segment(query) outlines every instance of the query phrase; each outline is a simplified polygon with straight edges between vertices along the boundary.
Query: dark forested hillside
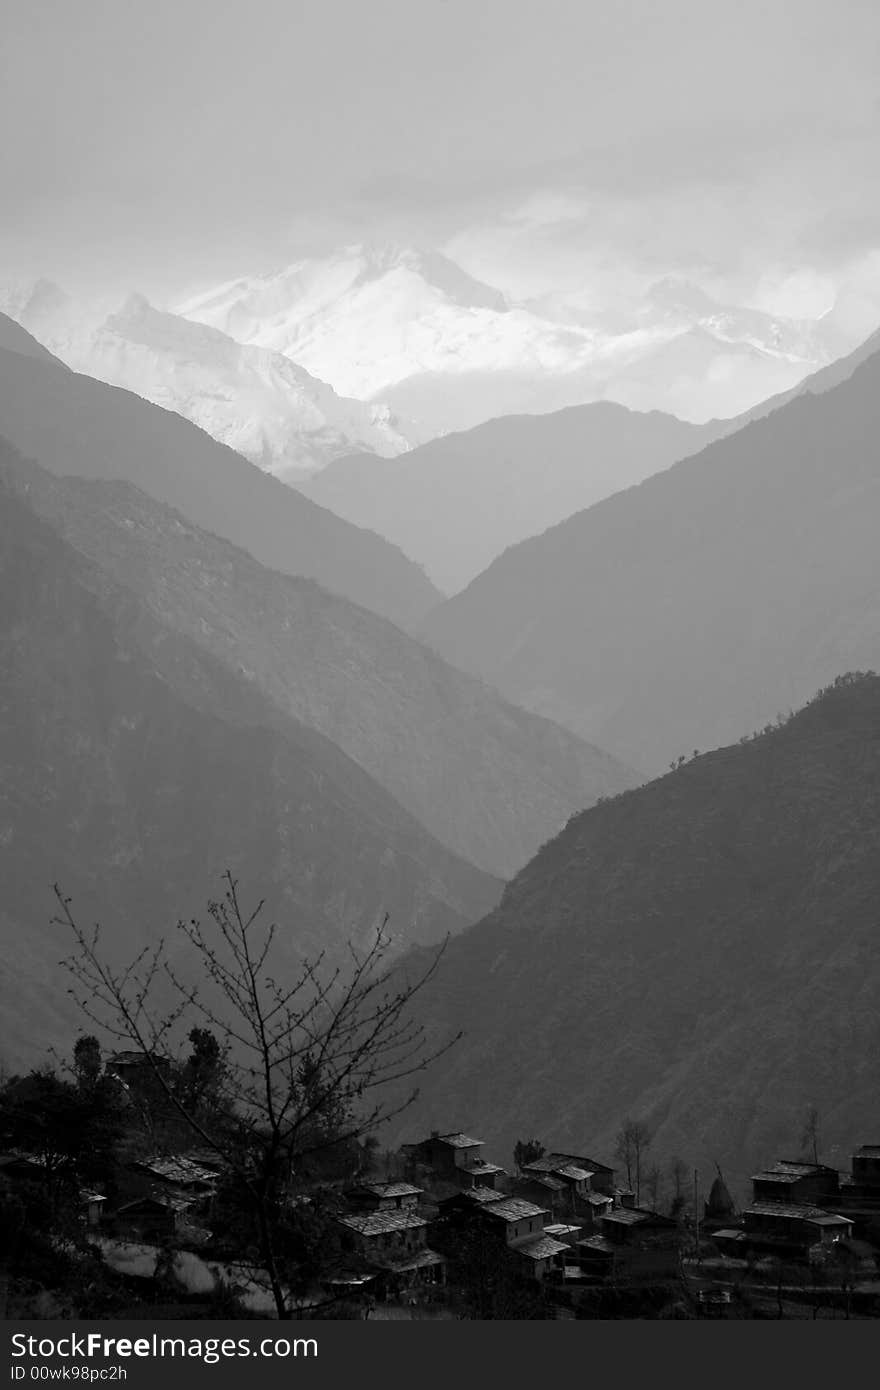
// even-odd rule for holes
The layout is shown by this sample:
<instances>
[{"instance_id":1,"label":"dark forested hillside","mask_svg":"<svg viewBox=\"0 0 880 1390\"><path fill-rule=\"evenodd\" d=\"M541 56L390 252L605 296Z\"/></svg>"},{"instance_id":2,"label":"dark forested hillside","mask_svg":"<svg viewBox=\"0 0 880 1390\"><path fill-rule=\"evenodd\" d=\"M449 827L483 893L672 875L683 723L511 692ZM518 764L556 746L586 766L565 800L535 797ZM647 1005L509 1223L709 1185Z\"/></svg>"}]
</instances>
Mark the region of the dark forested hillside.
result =
<instances>
[{"instance_id":1,"label":"dark forested hillside","mask_svg":"<svg viewBox=\"0 0 880 1390\"><path fill-rule=\"evenodd\" d=\"M880 677L842 679L783 725L758 737L694 759L660 779L580 814L510 883L497 910L453 941L438 977L419 1002L431 1033L463 1026L466 1038L426 1079L421 1101L397 1138L460 1127L487 1140L502 1163L523 1135L612 1162L615 1135L625 1115L645 1121L653 1133L652 1160L718 1161L737 1185L757 1161L797 1151L807 1107L819 1109L822 1158L847 1167L848 1144L880 1131L880 952Z\"/></svg>"},{"instance_id":2,"label":"dark forested hillside","mask_svg":"<svg viewBox=\"0 0 880 1390\"><path fill-rule=\"evenodd\" d=\"M59 881L86 922L101 918L116 954L131 954L178 918L203 911L206 900L219 895L221 872L230 866L253 899L264 896L280 924L282 957L291 962L323 948L337 959L349 938L363 944L387 910L395 944L435 940L484 914L496 902L501 884L444 848L380 786L327 739L278 710L246 679L161 622L135 595L76 552L8 486L0 485L0 874L4 886L0 912L2 1059L7 1066L36 1059L71 1030L60 956L70 944L47 926L53 909L51 884Z\"/></svg>"},{"instance_id":3,"label":"dark forested hillside","mask_svg":"<svg viewBox=\"0 0 880 1390\"><path fill-rule=\"evenodd\" d=\"M463 592L429 615L424 634L448 660L487 678L514 700L558 720L644 772L657 773L680 755L718 746L796 706L842 670L880 665L880 466L880 353L873 354L848 379L819 395L805 393L700 453L509 550Z\"/></svg>"},{"instance_id":4,"label":"dark forested hillside","mask_svg":"<svg viewBox=\"0 0 880 1390\"><path fill-rule=\"evenodd\" d=\"M59 362L0 348L0 433L25 455L57 474L131 481L157 500L178 508L188 519L244 547L262 563L287 573L306 575L407 627L415 624L440 597L421 570L385 539L341 520L261 470L184 419L125 391L68 370ZM30 337L12 324L24 340Z\"/></svg>"}]
</instances>

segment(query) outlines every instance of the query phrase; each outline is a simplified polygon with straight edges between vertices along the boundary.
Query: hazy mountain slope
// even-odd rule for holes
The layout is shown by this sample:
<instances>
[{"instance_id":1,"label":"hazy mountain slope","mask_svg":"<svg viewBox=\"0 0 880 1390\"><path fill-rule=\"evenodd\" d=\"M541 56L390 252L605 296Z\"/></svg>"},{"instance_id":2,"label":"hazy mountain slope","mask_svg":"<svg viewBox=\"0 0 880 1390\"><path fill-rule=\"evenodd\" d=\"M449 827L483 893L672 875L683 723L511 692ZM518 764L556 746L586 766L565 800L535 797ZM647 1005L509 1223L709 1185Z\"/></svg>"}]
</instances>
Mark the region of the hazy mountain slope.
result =
<instances>
[{"instance_id":1,"label":"hazy mountain slope","mask_svg":"<svg viewBox=\"0 0 880 1390\"><path fill-rule=\"evenodd\" d=\"M700 757L661 779L577 816L508 886L497 911L456 938L419 1009L432 1038L463 1026L466 1038L426 1076L418 1106L397 1128L398 1139L460 1126L488 1141L498 1162L509 1160L515 1139L533 1136L613 1163L614 1135L626 1114L645 1120L656 1135L648 1158L665 1164L677 1152L689 1165L717 1160L740 1189L756 1163L797 1151L807 1106L820 1110L822 1158L846 1166L851 1145L880 1128L876 1067L880 1044L880 958L876 947L880 887L880 679L874 676L831 690L770 734Z\"/></svg>"},{"instance_id":2,"label":"hazy mountain slope","mask_svg":"<svg viewBox=\"0 0 880 1390\"><path fill-rule=\"evenodd\" d=\"M858 366L880 351L880 328L857 348L808 376L790 390L772 397L756 405L731 422L737 427L763 417L804 393L821 394L849 379ZM711 422L721 424L725 422Z\"/></svg>"},{"instance_id":3,"label":"hazy mountain slope","mask_svg":"<svg viewBox=\"0 0 880 1390\"><path fill-rule=\"evenodd\" d=\"M4 484L0 484L0 877L4 884L1 923L4 965L0 995L6 1041L31 1057L58 1040L68 1014L56 960L69 943L49 928L52 881L60 881L87 922L101 917L113 948L125 954L217 894L225 866L240 874L252 897L266 896L282 929L282 962L326 946L330 960L339 959L347 938L362 943L387 910L396 944L434 940L483 914L496 901L501 884L443 848L369 776L326 739L277 710L244 678L156 619L153 611L82 556Z\"/></svg>"},{"instance_id":4,"label":"hazy mountain slope","mask_svg":"<svg viewBox=\"0 0 880 1390\"><path fill-rule=\"evenodd\" d=\"M448 594L460 591L509 546L537 534L598 501L640 481L808 391L818 395L841 382L880 347L880 331L854 352L808 377L790 391L773 397L738 416L696 425L656 411L643 415L609 402L597 402L543 415L512 415L431 441L398 459L388 460L365 454L340 459L297 485L306 495L355 524L373 528L425 567L433 581Z\"/></svg>"},{"instance_id":5,"label":"hazy mountain slope","mask_svg":"<svg viewBox=\"0 0 880 1390\"><path fill-rule=\"evenodd\" d=\"M45 286L18 304L18 321L74 370L130 390L161 407L176 411L259 466L279 476L315 469L335 458L363 448L384 456L400 453L417 440L408 437L386 407L344 398L281 353L237 343L216 329L155 309L142 295L133 295L110 315L97 314L89 304L75 302L54 286Z\"/></svg>"},{"instance_id":6,"label":"hazy mountain slope","mask_svg":"<svg viewBox=\"0 0 880 1390\"><path fill-rule=\"evenodd\" d=\"M130 480L158 500L174 506L196 523L248 549L260 562L285 572L307 575L404 625L416 622L439 597L421 571L385 540L337 518L263 472L179 416L148 403L126 391L109 386L55 364L0 350L0 430L20 451L57 473Z\"/></svg>"},{"instance_id":7,"label":"hazy mountain slope","mask_svg":"<svg viewBox=\"0 0 880 1390\"><path fill-rule=\"evenodd\" d=\"M659 412L642 415L608 402L598 402L544 415L511 415L432 441L393 461L364 455L339 460L298 485L306 495L351 522L378 531L425 567L430 578L447 594L461 590L510 545L538 533L574 513L696 451L727 428L726 421L711 427L690 424Z\"/></svg>"},{"instance_id":8,"label":"hazy mountain slope","mask_svg":"<svg viewBox=\"0 0 880 1390\"><path fill-rule=\"evenodd\" d=\"M566 730L509 705L478 680L459 672L385 620L324 591L312 582L265 570L245 552L194 527L128 484L54 478L34 464L6 466L6 478L80 551L141 598L157 618L240 671L281 709L328 736L378 781L443 843L485 869L509 878L574 811L634 783L634 774Z\"/></svg>"},{"instance_id":9,"label":"hazy mountain slope","mask_svg":"<svg viewBox=\"0 0 880 1390\"><path fill-rule=\"evenodd\" d=\"M469 588L429 615L424 634L449 660L494 682L508 697L557 719L644 771L658 771L683 752L721 745L798 703L842 669L880 665L880 477L876 444L880 425L880 355L873 355L843 383L819 395L808 393L656 476L505 552Z\"/></svg>"},{"instance_id":10,"label":"hazy mountain slope","mask_svg":"<svg viewBox=\"0 0 880 1390\"><path fill-rule=\"evenodd\" d=\"M16 353L23 356L61 365L48 349L12 318L0 312L0 349Z\"/></svg>"}]
</instances>

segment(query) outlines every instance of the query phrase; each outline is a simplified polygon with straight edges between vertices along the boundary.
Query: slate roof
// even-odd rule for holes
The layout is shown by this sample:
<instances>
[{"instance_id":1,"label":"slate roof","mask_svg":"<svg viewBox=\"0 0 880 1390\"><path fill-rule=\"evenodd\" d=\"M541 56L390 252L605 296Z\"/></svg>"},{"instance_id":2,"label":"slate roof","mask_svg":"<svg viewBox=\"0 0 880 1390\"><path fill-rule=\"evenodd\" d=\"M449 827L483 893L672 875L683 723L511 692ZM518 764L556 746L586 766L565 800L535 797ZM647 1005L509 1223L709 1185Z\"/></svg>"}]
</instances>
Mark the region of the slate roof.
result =
<instances>
[{"instance_id":1,"label":"slate roof","mask_svg":"<svg viewBox=\"0 0 880 1390\"><path fill-rule=\"evenodd\" d=\"M784 1202L758 1201L750 1204L745 1210L745 1214L753 1214L784 1217L808 1221L814 1224L852 1224L845 1218L839 1217L815 1206Z\"/></svg>"},{"instance_id":2,"label":"slate roof","mask_svg":"<svg viewBox=\"0 0 880 1390\"><path fill-rule=\"evenodd\" d=\"M529 1163L522 1166L523 1172L538 1173L552 1173L557 1166L560 1160L554 1158L550 1155L546 1155Z\"/></svg>"},{"instance_id":3,"label":"slate roof","mask_svg":"<svg viewBox=\"0 0 880 1390\"><path fill-rule=\"evenodd\" d=\"M824 1165L820 1165L795 1161L782 1160L775 1163L768 1168L752 1175L752 1181L791 1183L802 1178L824 1173L837 1171Z\"/></svg>"},{"instance_id":4,"label":"slate roof","mask_svg":"<svg viewBox=\"0 0 880 1390\"><path fill-rule=\"evenodd\" d=\"M600 1219L604 1221L630 1226L642 1223L650 1219L648 1213L638 1209L621 1207L610 1212Z\"/></svg>"},{"instance_id":5,"label":"slate roof","mask_svg":"<svg viewBox=\"0 0 880 1390\"><path fill-rule=\"evenodd\" d=\"M528 1171L520 1181L525 1181L527 1180L548 1190L556 1193L565 1191L565 1185L560 1179L553 1177L550 1173L546 1174Z\"/></svg>"},{"instance_id":6,"label":"slate roof","mask_svg":"<svg viewBox=\"0 0 880 1390\"><path fill-rule=\"evenodd\" d=\"M564 1243L545 1234L533 1241L517 1246L517 1253L535 1261L542 1260L567 1251L569 1247Z\"/></svg>"},{"instance_id":7,"label":"slate roof","mask_svg":"<svg viewBox=\"0 0 880 1390\"><path fill-rule=\"evenodd\" d=\"M478 1175L482 1173L487 1175L498 1174L505 1174L506 1170L502 1167L484 1160L476 1160L467 1164L463 1171Z\"/></svg>"},{"instance_id":8,"label":"slate roof","mask_svg":"<svg viewBox=\"0 0 880 1390\"><path fill-rule=\"evenodd\" d=\"M592 1172L601 1171L608 1173L613 1173L614 1169L600 1162L585 1156L558 1151L554 1151L549 1156L559 1161L571 1162Z\"/></svg>"},{"instance_id":9,"label":"slate roof","mask_svg":"<svg viewBox=\"0 0 880 1390\"><path fill-rule=\"evenodd\" d=\"M506 1199L506 1195L491 1188L478 1186L468 1189L464 1189L448 1198L444 1198L441 1203L458 1201L464 1199L479 1205L493 1204Z\"/></svg>"},{"instance_id":10,"label":"slate roof","mask_svg":"<svg viewBox=\"0 0 880 1390\"><path fill-rule=\"evenodd\" d=\"M361 1214L349 1214L337 1218L342 1224L365 1236L372 1236L404 1230L422 1228L428 1225L426 1219L416 1216L408 1211L384 1211Z\"/></svg>"},{"instance_id":11,"label":"slate roof","mask_svg":"<svg viewBox=\"0 0 880 1390\"><path fill-rule=\"evenodd\" d=\"M379 1183L365 1182L358 1185L356 1190L370 1193L378 1198L394 1198L406 1196L419 1196L425 1190L406 1182L386 1183Z\"/></svg>"},{"instance_id":12,"label":"slate roof","mask_svg":"<svg viewBox=\"0 0 880 1390\"><path fill-rule=\"evenodd\" d=\"M477 1147L481 1147L484 1141L472 1138L462 1133L456 1133L440 1135L433 1141L443 1143L453 1148L458 1149Z\"/></svg>"},{"instance_id":13,"label":"slate roof","mask_svg":"<svg viewBox=\"0 0 880 1390\"><path fill-rule=\"evenodd\" d=\"M574 1164L559 1164L554 1170L553 1168L553 1174L558 1174L573 1181L587 1181L592 1177L592 1173Z\"/></svg>"},{"instance_id":14,"label":"slate roof","mask_svg":"<svg viewBox=\"0 0 880 1390\"><path fill-rule=\"evenodd\" d=\"M166 1182L182 1184L194 1183L215 1184L218 1177L217 1171L203 1166L184 1156L155 1156L137 1162L134 1166L155 1176Z\"/></svg>"},{"instance_id":15,"label":"slate roof","mask_svg":"<svg viewBox=\"0 0 880 1390\"><path fill-rule=\"evenodd\" d=\"M578 1225L572 1225L564 1223L553 1223L551 1224L545 1224L544 1230L546 1234L550 1235L556 1238L566 1235L570 1235L581 1231L582 1227Z\"/></svg>"},{"instance_id":16,"label":"slate roof","mask_svg":"<svg viewBox=\"0 0 880 1390\"><path fill-rule=\"evenodd\" d=\"M543 1216L547 1214L545 1210L527 1201L518 1198L506 1197L486 1208L491 1216L497 1216L508 1222L512 1222L537 1216Z\"/></svg>"}]
</instances>

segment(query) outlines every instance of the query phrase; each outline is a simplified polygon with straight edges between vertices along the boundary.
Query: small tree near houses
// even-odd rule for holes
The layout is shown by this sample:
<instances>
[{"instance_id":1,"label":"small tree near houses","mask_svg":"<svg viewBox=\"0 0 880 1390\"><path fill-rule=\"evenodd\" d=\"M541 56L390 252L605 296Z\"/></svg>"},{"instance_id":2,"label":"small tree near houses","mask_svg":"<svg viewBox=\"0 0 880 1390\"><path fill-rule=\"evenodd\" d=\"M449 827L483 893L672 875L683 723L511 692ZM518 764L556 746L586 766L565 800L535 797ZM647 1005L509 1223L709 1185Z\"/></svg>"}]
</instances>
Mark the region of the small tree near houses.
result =
<instances>
[{"instance_id":1,"label":"small tree near houses","mask_svg":"<svg viewBox=\"0 0 880 1390\"><path fill-rule=\"evenodd\" d=\"M432 1050L426 1049L423 1028L412 1019L408 1007L436 970L446 944L441 944L415 979L402 976L388 965L384 922L363 954L350 947L348 968L328 968L323 954L302 964L290 982L282 984L272 973L277 924L265 922L263 900L248 909L243 905L237 880L227 871L223 897L208 904L208 921L177 922L175 945L189 946L194 962L192 981L178 974L177 954L164 939L146 948L125 968L112 967L104 953L100 926L86 932L75 919L70 900L55 886L60 914L53 920L73 934L74 952L64 963L75 981L71 991L87 1017L115 1039L143 1052L166 1104L174 1108L200 1146L215 1153L234 1188L253 1235L253 1254L265 1276L279 1319L292 1317L301 1283L297 1278L302 1241L291 1235L292 1196L307 1169L346 1144L353 1146L416 1099L399 1084L421 1072L457 1041L458 1034ZM202 1084L178 1085L180 1033L187 1028L199 1066L183 1076L190 1083L209 1081L212 1105L206 1108ZM206 1030L220 1041L217 1049L208 1041Z\"/></svg>"}]
</instances>

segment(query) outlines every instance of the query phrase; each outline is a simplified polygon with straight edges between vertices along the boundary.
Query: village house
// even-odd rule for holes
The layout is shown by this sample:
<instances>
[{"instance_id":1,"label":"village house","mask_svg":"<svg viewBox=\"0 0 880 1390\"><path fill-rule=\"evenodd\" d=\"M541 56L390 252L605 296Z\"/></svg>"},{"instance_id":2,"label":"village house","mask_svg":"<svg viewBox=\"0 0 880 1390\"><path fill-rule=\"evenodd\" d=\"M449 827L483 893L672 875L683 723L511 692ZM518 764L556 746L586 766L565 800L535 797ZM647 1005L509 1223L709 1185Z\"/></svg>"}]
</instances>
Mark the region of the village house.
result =
<instances>
[{"instance_id":1,"label":"village house","mask_svg":"<svg viewBox=\"0 0 880 1390\"><path fill-rule=\"evenodd\" d=\"M551 1176L564 1183L567 1189L580 1197L591 1191L612 1195L614 1190L613 1183L614 1169L584 1156L560 1151L552 1151L523 1166L523 1176Z\"/></svg>"},{"instance_id":2,"label":"village house","mask_svg":"<svg viewBox=\"0 0 880 1390\"><path fill-rule=\"evenodd\" d=\"M552 1155L523 1166L523 1176L550 1176L562 1183L569 1197L584 1197L591 1190L593 1173L579 1164L558 1155Z\"/></svg>"},{"instance_id":3,"label":"village house","mask_svg":"<svg viewBox=\"0 0 880 1390\"><path fill-rule=\"evenodd\" d=\"M188 1193L205 1195L214 1192L218 1181L218 1173L215 1169L206 1167L187 1156L171 1154L166 1156L155 1155L145 1159L134 1160L129 1166L134 1170L146 1174L152 1181L172 1188L181 1194Z\"/></svg>"},{"instance_id":4,"label":"village house","mask_svg":"<svg viewBox=\"0 0 880 1390\"><path fill-rule=\"evenodd\" d=\"M472 1214L495 1229L507 1246L514 1247L534 1239L544 1231L546 1210L519 1198L503 1197L498 1202L476 1204Z\"/></svg>"},{"instance_id":5,"label":"village house","mask_svg":"<svg viewBox=\"0 0 880 1390\"><path fill-rule=\"evenodd\" d=\"M379 1263L388 1263L413 1253L426 1246L427 1220L414 1212L405 1210L378 1210L368 1212L344 1214L336 1219L349 1237L351 1245L372 1261Z\"/></svg>"},{"instance_id":6,"label":"village house","mask_svg":"<svg viewBox=\"0 0 880 1390\"><path fill-rule=\"evenodd\" d=\"M582 1202L577 1203L578 1215L585 1227L597 1233L601 1228L601 1219L613 1210L614 1205L613 1198L601 1192L591 1191Z\"/></svg>"},{"instance_id":7,"label":"village house","mask_svg":"<svg viewBox=\"0 0 880 1390\"><path fill-rule=\"evenodd\" d=\"M446 1258L427 1245L428 1221L412 1209L403 1208L350 1213L336 1218L350 1245L364 1261L367 1273L380 1273L382 1291L387 1295L398 1295L419 1286L443 1284L445 1277Z\"/></svg>"},{"instance_id":8,"label":"village house","mask_svg":"<svg viewBox=\"0 0 880 1390\"><path fill-rule=\"evenodd\" d=\"M721 1201L714 1185L706 1211L704 1229L723 1253L742 1257L772 1254L795 1261L806 1259L811 1249L829 1245L852 1234L853 1222L839 1213L839 1176L837 1170L826 1165L790 1160L781 1160L752 1176L753 1199L736 1221L732 1203L725 1187L726 1201Z\"/></svg>"},{"instance_id":9,"label":"village house","mask_svg":"<svg viewBox=\"0 0 880 1390\"><path fill-rule=\"evenodd\" d=\"M554 1218L572 1217L592 1231L598 1229L598 1220L614 1206L612 1182L614 1170L600 1164L591 1169L586 1166L591 1160L578 1156L555 1151L523 1166L521 1177L514 1180L512 1187L516 1195L548 1206Z\"/></svg>"},{"instance_id":10,"label":"village house","mask_svg":"<svg viewBox=\"0 0 880 1390\"><path fill-rule=\"evenodd\" d=\"M348 1203L358 1209L379 1211L392 1210L411 1210L417 1208L420 1198L425 1194L422 1188L406 1182L362 1182L348 1189L345 1194Z\"/></svg>"},{"instance_id":11,"label":"village house","mask_svg":"<svg viewBox=\"0 0 880 1390\"><path fill-rule=\"evenodd\" d=\"M768 1168L752 1175L753 1201L774 1203L789 1202L804 1205L824 1205L825 1201L836 1197L839 1189L839 1176L837 1170L825 1165L787 1160L780 1160Z\"/></svg>"},{"instance_id":12,"label":"village house","mask_svg":"<svg viewBox=\"0 0 880 1390\"><path fill-rule=\"evenodd\" d=\"M851 1157L851 1180L854 1185L860 1186L880 1197L880 1145L863 1144Z\"/></svg>"},{"instance_id":13,"label":"village house","mask_svg":"<svg viewBox=\"0 0 880 1390\"><path fill-rule=\"evenodd\" d=\"M122 1204L114 1212L112 1222L116 1234L124 1238L142 1241L160 1240L180 1234L186 1223L186 1216L192 1202L170 1195L157 1196L148 1194Z\"/></svg>"},{"instance_id":14,"label":"village house","mask_svg":"<svg viewBox=\"0 0 880 1390\"><path fill-rule=\"evenodd\" d=\"M774 1254L795 1259L806 1257L811 1248L818 1245L827 1245L851 1235L853 1223L848 1219L815 1206L788 1201L753 1201L742 1213L742 1229L717 1231L713 1239L720 1248L732 1253Z\"/></svg>"},{"instance_id":15,"label":"village house","mask_svg":"<svg viewBox=\"0 0 880 1390\"><path fill-rule=\"evenodd\" d=\"M483 1141L472 1138L460 1132L442 1134L435 1130L428 1139L415 1144L404 1145L403 1150L411 1166L421 1164L432 1171L437 1178L464 1187L472 1186L497 1187L507 1172L500 1166L489 1162L482 1157Z\"/></svg>"},{"instance_id":16,"label":"village house","mask_svg":"<svg viewBox=\"0 0 880 1390\"><path fill-rule=\"evenodd\" d=\"M544 1233L555 1239L562 1242L572 1250L576 1247L578 1239L582 1236L583 1228L579 1225L562 1222L545 1223Z\"/></svg>"},{"instance_id":17,"label":"village house","mask_svg":"<svg viewBox=\"0 0 880 1390\"><path fill-rule=\"evenodd\" d=\"M507 1171L502 1167L481 1158L477 1158L458 1170L459 1181L466 1186L486 1186L500 1189L502 1182L507 1176Z\"/></svg>"},{"instance_id":18,"label":"village house","mask_svg":"<svg viewBox=\"0 0 880 1390\"><path fill-rule=\"evenodd\" d=\"M548 1173L535 1173L530 1171L525 1173L520 1177L514 1178L511 1183L512 1194L548 1209L553 1217L567 1213L570 1207L569 1189L564 1182Z\"/></svg>"},{"instance_id":19,"label":"village house","mask_svg":"<svg viewBox=\"0 0 880 1390\"><path fill-rule=\"evenodd\" d=\"M861 1146L851 1157L851 1173L842 1177L837 1196L825 1203L827 1209L852 1219L854 1236L880 1244L880 1145L866 1145Z\"/></svg>"},{"instance_id":20,"label":"village house","mask_svg":"<svg viewBox=\"0 0 880 1390\"><path fill-rule=\"evenodd\" d=\"M79 1202L81 1215L89 1227L97 1227L101 1223L107 1199L104 1195L88 1189L80 1189L79 1196Z\"/></svg>"},{"instance_id":21,"label":"village house","mask_svg":"<svg viewBox=\"0 0 880 1390\"><path fill-rule=\"evenodd\" d=\"M600 1254L613 1275L639 1280L668 1277L678 1271L679 1232L678 1224L674 1219L648 1209L637 1207L617 1207L606 1213L599 1221L600 1231L598 1236L578 1245L579 1250L586 1250L589 1258ZM609 1245L613 1259L607 1262Z\"/></svg>"},{"instance_id":22,"label":"village house","mask_svg":"<svg viewBox=\"0 0 880 1390\"><path fill-rule=\"evenodd\" d=\"M521 1265L521 1272L530 1278L540 1280L557 1273L561 1274L564 1267L564 1260L570 1251L567 1243L545 1232L543 1236L525 1242L515 1248L515 1256Z\"/></svg>"},{"instance_id":23,"label":"village house","mask_svg":"<svg viewBox=\"0 0 880 1390\"><path fill-rule=\"evenodd\" d=\"M515 1261L521 1274L531 1279L543 1279L553 1268L560 1267L569 1247L567 1243L545 1229L545 1218L550 1214L547 1210L517 1197L509 1197L485 1188L479 1188L457 1194L440 1203L441 1215L432 1226L432 1240L451 1256L463 1240L477 1231Z\"/></svg>"},{"instance_id":24,"label":"village house","mask_svg":"<svg viewBox=\"0 0 880 1390\"><path fill-rule=\"evenodd\" d=\"M491 1204L504 1200L506 1195L491 1188L474 1187L460 1190L452 1195L441 1199L439 1203L439 1221L454 1225L463 1217L465 1222L470 1221L470 1214L476 1206Z\"/></svg>"}]
</instances>

